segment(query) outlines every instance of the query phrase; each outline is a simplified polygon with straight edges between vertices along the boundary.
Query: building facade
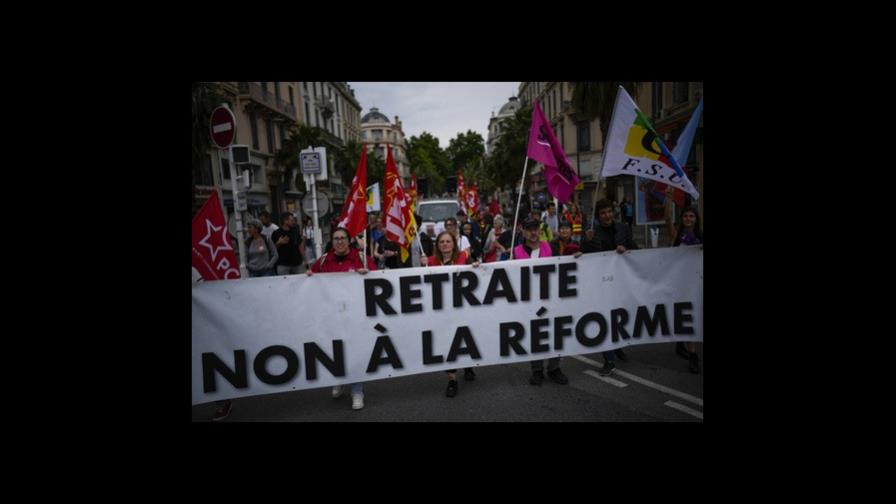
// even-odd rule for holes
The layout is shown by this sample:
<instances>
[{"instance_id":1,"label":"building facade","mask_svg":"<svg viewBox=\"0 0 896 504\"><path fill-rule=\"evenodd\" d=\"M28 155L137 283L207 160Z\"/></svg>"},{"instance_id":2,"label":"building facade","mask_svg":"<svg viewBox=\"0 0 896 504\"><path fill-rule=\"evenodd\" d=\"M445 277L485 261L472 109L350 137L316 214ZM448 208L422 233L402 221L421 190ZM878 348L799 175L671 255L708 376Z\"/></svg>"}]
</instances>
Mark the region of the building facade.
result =
<instances>
[{"instance_id":1,"label":"building facade","mask_svg":"<svg viewBox=\"0 0 896 504\"><path fill-rule=\"evenodd\" d=\"M384 160L386 159L386 149L391 149L393 157L404 187L409 187L410 181L410 167L407 155L407 144L399 116L395 116L394 123L390 122L387 116L380 112L378 108L372 107L369 112L362 117L360 130L361 141L368 145L368 154L372 153Z\"/></svg>"},{"instance_id":2,"label":"building facade","mask_svg":"<svg viewBox=\"0 0 896 504\"><path fill-rule=\"evenodd\" d=\"M251 185L247 190L240 183L237 188L246 194L247 208L243 213L244 220L258 215L260 211L267 209L274 212L283 206L284 184L284 169L275 162L275 154L282 146L289 128L295 125L300 114L298 82L220 82L225 104L233 113L236 120L235 145L248 145L250 154L249 165L240 165L237 176L244 170L249 170ZM198 204L204 203L213 191L218 191L233 233L235 234L233 215L234 209L228 151L212 147L201 164L201 176L195 188Z\"/></svg>"}]
</instances>

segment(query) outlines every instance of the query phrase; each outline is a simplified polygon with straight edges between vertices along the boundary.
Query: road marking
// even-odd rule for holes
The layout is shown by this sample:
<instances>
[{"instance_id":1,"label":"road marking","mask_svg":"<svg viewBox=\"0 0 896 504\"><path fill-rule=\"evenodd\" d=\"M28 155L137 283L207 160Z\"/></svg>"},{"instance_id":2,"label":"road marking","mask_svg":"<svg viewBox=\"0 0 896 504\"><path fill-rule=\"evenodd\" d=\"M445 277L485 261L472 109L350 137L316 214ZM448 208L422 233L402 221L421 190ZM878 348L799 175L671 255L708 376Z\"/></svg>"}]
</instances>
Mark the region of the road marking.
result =
<instances>
[{"instance_id":1,"label":"road marking","mask_svg":"<svg viewBox=\"0 0 896 504\"><path fill-rule=\"evenodd\" d=\"M703 413L699 411L692 409L688 407L672 401L666 401L664 405L696 417L702 420L703 418Z\"/></svg>"},{"instance_id":2,"label":"road marking","mask_svg":"<svg viewBox=\"0 0 896 504\"><path fill-rule=\"evenodd\" d=\"M656 383L621 370L617 367L613 373L659 391L679 398L697 405L703 408L703 401L702 399ZM602 367L602 365L592 359L578 355L573 355L572 357L578 360L597 367Z\"/></svg>"},{"instance_id":3,"label":"road marking","mask_svg":"<svg viewBox=\"0 0 896 504\"><path fill-rule=\"evenodd\" d=\"M588 375L596 378L610 384L615 386L621 388L628 386L628 384L619 381L612 378L607 377L599 375L598 373L592 370L587 370L583 372Z\"/></svg>"}]
</instances>

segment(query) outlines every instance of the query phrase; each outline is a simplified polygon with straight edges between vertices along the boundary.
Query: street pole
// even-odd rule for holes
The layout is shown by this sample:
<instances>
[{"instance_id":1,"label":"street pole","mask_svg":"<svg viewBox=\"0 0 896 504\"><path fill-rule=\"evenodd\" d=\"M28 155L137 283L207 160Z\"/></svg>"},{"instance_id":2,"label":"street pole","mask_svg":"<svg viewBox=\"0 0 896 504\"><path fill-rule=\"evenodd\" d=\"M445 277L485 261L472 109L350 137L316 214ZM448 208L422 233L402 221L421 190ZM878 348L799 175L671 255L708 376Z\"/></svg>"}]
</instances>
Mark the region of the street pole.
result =
<instances>
[{"instance_id":1,"label":"street pole","mask_svg":"<svg viewBox=\"0 0 896 504\"><path fill-rule=\"evenodd\" d=\"M528 154L525 159L524 166L523 175L521 180L520 191L518 197L518 201L516 207L514 220L512 224L513 228L512 234L510 260L514 259L514 249L515 237L517 225L519 209L526 175L528 160ZM531 200L530 201L530 205L532 205ZM531 211L531 207L529 210Z\"/></svg>"},{"instance_id":2,"label":"street pole","mask_svg":"<svg viewBox=\"0 0 896 504\"><path fill-rule=\"evenodd\" d=\"M322 253L322 244L321 246L322 235L319 223L319 217L316 193L316 178L314 174L310 174L309 176L311 180L312 193L313 203L312 201L313 209L313 214L316 256L317 257L321 257Z\"/></svg>"},{"instance_id":3,"label":"street pole","mask_svg":"<svg viewBox=\"0 0 896 504\"><path fill-rule=\"evenodd\" d=\"M248 279L248 272L245 262L246 255L243 226L241 212L239 208L238 192L236 178L236 172L233 153L232 144L228 146L229 158L229 166L236 223L237 227L237 237L238 243L241 279Z\"/></svg>"}]
</instances>

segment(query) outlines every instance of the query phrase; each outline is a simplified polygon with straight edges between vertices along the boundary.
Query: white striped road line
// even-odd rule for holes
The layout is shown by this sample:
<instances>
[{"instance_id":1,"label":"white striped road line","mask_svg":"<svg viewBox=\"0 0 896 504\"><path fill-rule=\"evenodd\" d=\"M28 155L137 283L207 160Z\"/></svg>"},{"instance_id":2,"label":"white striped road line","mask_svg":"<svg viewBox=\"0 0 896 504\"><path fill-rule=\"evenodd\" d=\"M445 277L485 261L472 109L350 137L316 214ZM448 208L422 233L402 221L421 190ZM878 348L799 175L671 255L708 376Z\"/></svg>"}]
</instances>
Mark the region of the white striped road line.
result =
<instances>
[{"instance_id":1,"label":"white striped road line","mask_svg":"<svg viewBox=\"0 0 896 504\"><path fill-rule=\"evenodd\" d=\"M628 384L619 381L612 378L607 377L599 375L596 371L591 370L587 370L583 372L588 375L596 378L610 384L615 386L621 388L628 386Z\"/></svg>"},{"instance_id":2,"label":"white striped road line","mask_svg":"<svg viewBox=\"0 0 896 504\"><path fill-rule=\"evenodd\" d=\"M672 401L666 401L664 405L696 417L702 420L703 418L703 413L688 407Z\"/></svg>"},{"instance_id":3,"label":"white striped road line","mask_svg":"<svg viewBox=\"0 0 896 504\"><path fill-rule=\"evenodd\" d=\"M617 367L613 372L618 375L659 391L679 398L697 405L703 408L703 401L702 399L653 382L621 370ZM602 367L599 363L589 358L578 355L573 355L572 357L583 362L598 367Z\"/></svg>"}]
</instances>

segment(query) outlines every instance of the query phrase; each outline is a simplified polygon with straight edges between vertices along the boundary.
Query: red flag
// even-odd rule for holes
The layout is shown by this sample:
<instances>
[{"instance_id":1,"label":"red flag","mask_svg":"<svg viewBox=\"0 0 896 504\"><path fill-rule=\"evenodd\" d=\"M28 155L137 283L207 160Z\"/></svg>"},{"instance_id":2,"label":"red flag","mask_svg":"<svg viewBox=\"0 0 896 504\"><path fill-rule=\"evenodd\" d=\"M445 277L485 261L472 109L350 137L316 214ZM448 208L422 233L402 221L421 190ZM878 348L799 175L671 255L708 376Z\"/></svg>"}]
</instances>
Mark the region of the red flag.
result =
<instances>
[{"instance_id":1,"label":"red flag","mask_svg":"<svg viewBox=\"0 0 896 504\"><path fill-rule=\"evenodd\" d=\"M496 190L493 198L491 204L490 210L493 216L501 215L502 212L499 200L499 195L497 190Z\"/></svg>"},{"instance_id":2,"label":"red flag","mask_svg":"<svg viewBox=\"0 0 896 504\"><path fill-rule=\"evenodd\" d=\"M457 196L462 209L466 210L465 191L463 176L462 172L457 172Z\"/></svg>"},{"instance_id":3,"label":"red flag","mask_svg":"<svg viewBox=\"0 0 896 504\"><path fill-rule=\"evenodd\" d=\"M205 280L236 279L240 278L239 264L231 244L231 236L225 222L217 192L213 191L210 197L193 219L192 224L192 265Z\"/></svg>"},{"instance_id":4,"label":"red flag","mask_svg":"<svg viewBox=\"0 0 896 504\"><path fill-rule=\"evenodd\" d=\"M385 177L385 194L383 207L385 214L385 232L387 239L399 244L401 248L401 261L405 262L409 253L410 242L414 235L412 228L413 217L410 213L410 209L405 192L403 189L398 171L393 159L391 149L387 149L387 157Z\"/></svg>"},{"instance_id":5,"label":"red flag","mask_svg":"<svg viewBox=\"0 0 896 504\"><path fill-rule=\"evenodd\" d=\"M361 233L365 229L367 221L366 210L366 181L367 177L366 154L366 146L362 144L361 156L357 170L352 182L351 189L343 206L342 212L339 218L338 227L343 227L349 231L350 236L356 236Z\"/></svg>"},{"instance_id":6,"label":"red flag","mask_svg":"<svg viewBox=\"0 0 896 504\"><path fill-rule=\"evenodd\" d=\"M479 203L478 188L474 182L469 189L466 194L466 212L470 215L478 211Z\"/></svg>"}]
</instances>

